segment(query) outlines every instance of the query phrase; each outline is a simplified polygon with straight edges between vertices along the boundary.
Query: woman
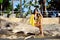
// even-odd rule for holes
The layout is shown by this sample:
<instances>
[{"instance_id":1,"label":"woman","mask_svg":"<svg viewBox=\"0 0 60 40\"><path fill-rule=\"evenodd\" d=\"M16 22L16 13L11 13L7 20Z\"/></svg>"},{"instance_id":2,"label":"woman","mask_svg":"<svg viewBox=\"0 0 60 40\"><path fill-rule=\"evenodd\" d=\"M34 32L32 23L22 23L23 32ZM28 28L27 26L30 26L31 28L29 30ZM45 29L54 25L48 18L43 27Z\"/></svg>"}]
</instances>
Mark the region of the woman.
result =
<instances>
[{"instance_id":1,"label":"woman","mask_svg":"<svg viewBox=\"0 0 60 40\"><path fill-rule=\"evenodd\" d=\"M43 36L43 30L41 22L42 22L42 17L43 17L41 13L39 13L37 8L36 8L30 18L30 24L33 26L35 26L39 28L40 30L41 35Z\"/></svg>"}]
</instances>

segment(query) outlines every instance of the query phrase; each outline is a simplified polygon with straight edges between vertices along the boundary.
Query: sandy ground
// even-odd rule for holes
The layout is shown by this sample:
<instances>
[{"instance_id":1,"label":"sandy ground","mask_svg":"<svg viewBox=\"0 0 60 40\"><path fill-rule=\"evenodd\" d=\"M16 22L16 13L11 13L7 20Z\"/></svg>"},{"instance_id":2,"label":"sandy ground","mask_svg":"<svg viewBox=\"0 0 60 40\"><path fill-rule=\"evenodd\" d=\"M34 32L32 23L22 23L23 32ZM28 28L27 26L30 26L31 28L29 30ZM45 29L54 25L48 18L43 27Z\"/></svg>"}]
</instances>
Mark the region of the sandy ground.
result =
<instances>
[{"instance_id":1,"label":"sandy ground","mask_svg":"<svg viewBox=\"0 0 60 40\"><path fill-rule=\"evenodd\" d=\"M60 32L60 24L51 24L45 25L46 24L42 25L44 30L55 30Z\"/></svg>"}]
</instances>

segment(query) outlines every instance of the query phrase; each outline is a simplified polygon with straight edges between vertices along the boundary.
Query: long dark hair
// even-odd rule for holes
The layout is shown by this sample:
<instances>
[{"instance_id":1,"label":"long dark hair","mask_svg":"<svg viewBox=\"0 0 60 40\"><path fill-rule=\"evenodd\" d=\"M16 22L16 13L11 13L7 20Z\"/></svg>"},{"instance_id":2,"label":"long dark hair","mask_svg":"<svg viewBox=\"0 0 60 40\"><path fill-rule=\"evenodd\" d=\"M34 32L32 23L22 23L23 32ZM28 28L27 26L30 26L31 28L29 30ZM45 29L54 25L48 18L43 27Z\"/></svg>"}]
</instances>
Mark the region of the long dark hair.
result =
<instances>
[{"instance_id":1,"label":"long dark hair","mask_svg":"<svg viewBox=\"0 0 60 40\"><path fill-rule=\"evenodd\" d=\"M39 12L37 8L35 8L33 14L35 14L35 11ZM38 12L37 16L39 19L40 14Z\"/></svg>"},{"instance_id":2,"label":"long dark hair","mask_svg":"<svg viewBox=\"0 0 60 40\"><path fill-rule=\"evenodd\" d=\"M37 10L39 9L35 8L32 14L35 14L35 11L39 11Z\"/></svg>"}]
</instances>

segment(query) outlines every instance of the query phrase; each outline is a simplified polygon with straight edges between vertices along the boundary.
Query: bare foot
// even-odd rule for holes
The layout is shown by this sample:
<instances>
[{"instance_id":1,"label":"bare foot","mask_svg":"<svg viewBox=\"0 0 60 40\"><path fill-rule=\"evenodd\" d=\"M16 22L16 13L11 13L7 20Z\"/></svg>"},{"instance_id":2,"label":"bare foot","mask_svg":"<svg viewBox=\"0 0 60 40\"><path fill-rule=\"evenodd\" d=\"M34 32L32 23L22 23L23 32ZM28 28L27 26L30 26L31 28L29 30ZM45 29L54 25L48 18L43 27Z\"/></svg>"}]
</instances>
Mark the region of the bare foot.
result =
<instances>
[{"instance_id":1,"label":"bare foot","mask_svg":"<svg viewBox=\"0 0 60 40\"><path fill-rule=\"evenodd\" d=\"M38 34L43 37L44 37L44 34Z\"/></svg>"},{"instance_id":2,"label":"bare foot","mask_svg":"<svg viewBox=\"0 0 60 40\"><path fill-rule=\"evenodd\" d=\"M41 36L44 36L44 34L41 34Z\"/></svg>"}]
</instances>

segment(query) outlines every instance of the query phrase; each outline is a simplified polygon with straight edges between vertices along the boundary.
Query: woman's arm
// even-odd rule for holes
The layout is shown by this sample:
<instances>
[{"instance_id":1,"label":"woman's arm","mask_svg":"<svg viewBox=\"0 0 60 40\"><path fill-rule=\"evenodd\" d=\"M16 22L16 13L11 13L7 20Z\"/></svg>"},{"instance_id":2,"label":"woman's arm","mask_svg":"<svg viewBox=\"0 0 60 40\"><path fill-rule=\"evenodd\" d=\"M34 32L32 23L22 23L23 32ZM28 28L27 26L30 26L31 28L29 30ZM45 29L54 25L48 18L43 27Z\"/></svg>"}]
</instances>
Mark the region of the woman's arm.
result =
<instances>
[{"instance_id":1,"label":"woman's arm","mask_svg":"<svg viewBox=\"0 0 60 40\"><path fill-rule=\"evenodd\" d=\"M38 12L39 13L39 17L42 17L43 19L43 15L42 14Z\"/></svg>"},{"instance_id":2,"label":"woman's arm","mask_svg":"<svg viewBox=\"0 0 60 40\"><path fill-rule=\"evenodd\" d=\"M39 13L41 16L43 18L42 14L40 13Z\"/></svg>"}]
</instances>

